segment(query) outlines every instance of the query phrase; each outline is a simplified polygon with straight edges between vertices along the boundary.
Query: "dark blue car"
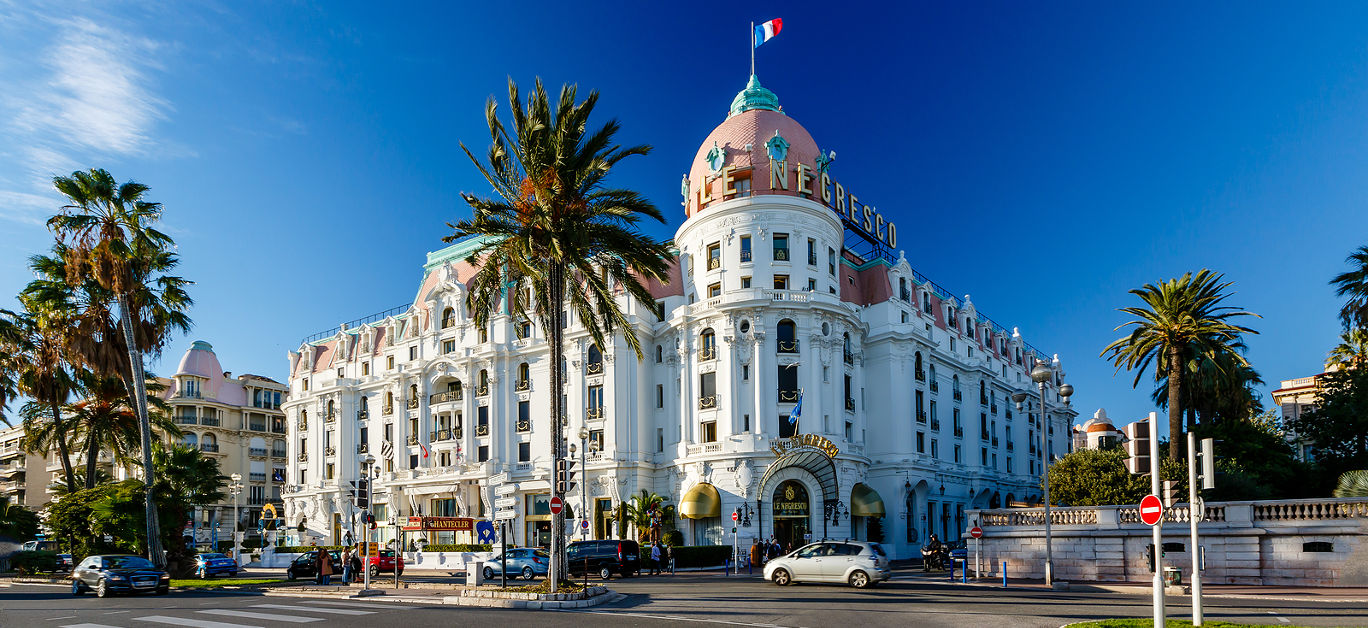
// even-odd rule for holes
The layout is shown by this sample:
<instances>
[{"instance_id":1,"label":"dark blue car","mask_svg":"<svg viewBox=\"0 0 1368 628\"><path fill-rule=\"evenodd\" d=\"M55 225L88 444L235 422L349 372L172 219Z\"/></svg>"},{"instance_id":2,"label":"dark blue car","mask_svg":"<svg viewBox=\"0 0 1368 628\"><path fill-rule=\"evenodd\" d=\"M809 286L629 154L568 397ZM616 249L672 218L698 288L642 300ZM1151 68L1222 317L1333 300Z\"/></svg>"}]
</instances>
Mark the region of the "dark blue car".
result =
<instances>
[{"instance_id":1,"label":"dark blue car","mask_svg":"<svg viewBox=\"0 0 1368 628\"><path fill-rule=\"evenodd\" d=\"M218 575L236 576L238 570L238 566L235 560L221 553L201 553L196 556L196 576L203 579Z\"/></svg>"},{"instance_id":2,"label":"dark blue car","mask_svg":"<svg viewBox=\"0 0 1368 628\"><path fill-rule=\"evenodd\" d=\"M132 555L97 555L86 557L72 572L72 595L81 595L89 590L94 590L98 597L103 598L115 593L153 593L164 595L169 593L169 575L164 571L157 568L146 558Z\"/></svg>"}]
</instances>

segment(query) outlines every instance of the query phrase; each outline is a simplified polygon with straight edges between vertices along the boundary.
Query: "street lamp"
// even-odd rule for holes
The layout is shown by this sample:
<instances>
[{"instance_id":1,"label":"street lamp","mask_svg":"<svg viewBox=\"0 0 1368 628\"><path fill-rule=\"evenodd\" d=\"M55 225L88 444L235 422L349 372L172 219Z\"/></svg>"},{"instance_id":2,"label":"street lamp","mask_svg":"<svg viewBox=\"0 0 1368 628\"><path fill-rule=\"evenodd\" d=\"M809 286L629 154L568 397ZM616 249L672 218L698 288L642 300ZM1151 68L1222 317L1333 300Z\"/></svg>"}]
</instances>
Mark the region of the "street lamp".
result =
<instances>
[{"instance_id":1,"label":"street lamp","mask_svg":"<svg viewBox=\"0 0 1368 628\"><path fill-rule=\"evenodd\" d=\"M370 569L369 554L371 546L371 529L369 523L370 517L362 516L362 532L364 536L363 573L363 590L370 590ZM376 458L371 454L367 454L360 458L366 469L365 473L367 497L367 512L372 510L371 497L373 496L372 483L374 479L372 471ZM398 578L396 566L396 583Z\"/></svg>"},{"instance_id":2,"label":"street lamp","mask_svg":"<svg viewBox=\"0 0 1368 628\"><path fill-rule=\"evenodd\" d=\"M1044 575L1046 586L1052 586L1053 581L1052 564L1052 546L1051 507L1048 472L1048 465L1050 461L1047 435L1049 430L1045 397L1047 383L1053 380L1056 370L1044 361L1038 359L1030 373L1032 379L1039 387L1041 422L1037 427L1040 433L1040 452L1042 460L1041 470L1044 505L1044 517L1046 550ZM1073 392L1073 386L1063 383L1058 389L1065 405ZM1030 393L1019 391L1011 396L1021 410ZM1056 358L1054 367L1059 366Z\"/></svg>"},{"instance_id":3,"label":"street lamp","mask_svg":"<svg viewBox=\"0 0 1368 628\"><path fill-rule=\"evenodd\" d=\"M240 565L242 564L240 560L238 528L239 522L238 513L239 497L244 487L241 481L243 477L238 473L232 473L230 477L231 482L228 486L229 492L233 497L234 505L234 514L232 531L233 537L233 552L234 560Z\"/></svg>"},{"instance_id":4,"label":"street lamp","mask_svg":"<svg viewBox=\"0 0 1368 628\"><path fill-rule=\"evenodd\" d=\"M587 460L587 455L589 447L588 440L590 432L586 426L582 426L578 433L581 440L581 491L581 519L587 522L587 472L586 468ZM581 536L587 537L588 529L581 524ZM574 445L571 443L571 453L574 454Z\"/></svg>"}]
</instances>

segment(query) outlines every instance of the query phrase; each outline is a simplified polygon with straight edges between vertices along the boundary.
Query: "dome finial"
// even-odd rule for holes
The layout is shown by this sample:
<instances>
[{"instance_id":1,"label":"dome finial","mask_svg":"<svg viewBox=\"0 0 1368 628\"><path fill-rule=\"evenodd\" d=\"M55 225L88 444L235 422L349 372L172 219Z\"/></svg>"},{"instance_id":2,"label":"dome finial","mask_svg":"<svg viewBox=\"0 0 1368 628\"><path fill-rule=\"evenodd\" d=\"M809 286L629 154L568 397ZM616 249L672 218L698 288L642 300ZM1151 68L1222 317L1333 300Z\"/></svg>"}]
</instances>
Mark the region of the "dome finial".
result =
<instances>
[{"instance_id":1,"label":"dome finial","mask_svg":"<svg viewBox=\"0 0 1368 628\"><path fill-rule=\"evenodd\" d=\"M779 103L775 94L761 85L756 75L752 74L745 89L739 92L732 102L730 110L729 117L750 110L759 109L780 112Z\"/></svg>"}]
</instances>

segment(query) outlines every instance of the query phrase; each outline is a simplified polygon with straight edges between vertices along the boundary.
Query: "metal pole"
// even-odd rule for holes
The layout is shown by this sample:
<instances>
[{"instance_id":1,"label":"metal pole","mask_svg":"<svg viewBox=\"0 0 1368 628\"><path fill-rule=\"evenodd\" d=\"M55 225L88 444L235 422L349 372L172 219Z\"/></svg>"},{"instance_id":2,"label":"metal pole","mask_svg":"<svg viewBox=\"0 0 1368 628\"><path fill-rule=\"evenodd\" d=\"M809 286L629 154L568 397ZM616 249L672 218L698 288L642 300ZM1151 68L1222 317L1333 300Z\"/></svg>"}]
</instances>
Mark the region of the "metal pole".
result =
<instances>
[{"instance_id":1,"label":"metal pole","mask_svg":"<svg viewBox=\"0 0 1368 628\"><path fill-rule=\"evenodd\" d=\"M370 565L371 531L369 525L364 525L365 548L363 555L363 590L369 590L370 586L370 575L369 577ZM367 500L368 509L374 509L371 500L373 496L373 492L371 484L372 477L371 468L371 463L368 462L366 467L367 489Z\"/></svg>"},{"instance_id":2,"label":"metal pole","mask_svg":"<svg viewBox=\"0 0 1368 628\"><path fill-rule=\"evenodd\" d=\"M1051 588L1053 583L1052 564L1052 548L1051 509L1048 473L1049 455L1047 435L1048 423L1045 401L1045 382L1040 382L1041 422L1039 428L1041 443L1042 469L1042 482L1044 498L1045 550L1046 548L1044 577L1046 586Z\"/></svg>"},{"instance_id":3,"label":"metal pole","mask_svg":"<svg viewBox=\"0 0 1368 628\"><path fill-rule=\"evenodd\" d=\"M1164 592L1162 578L1162 513L1160 519L1152 528L1152 542L1154 546L1154 572L1152 580L1153 598L1153 610L1154 628L1166 628L1166 614ZM1158 445L1158 416L1157 412L1151 412L1149 416L1150 442L1149 452L1151 472L1151 492L1155 495L1160 495L1160 465Z\"/></svg>"},{"instance_id":4,"label":"metal pole","mask_svg":"<svg viewBox=\"0 0 1368 628\"><path fill-rule=\"evenodd\" d=\"M1203 626L1201 567L1199 553L1198 523L1204 516L1204 507L1198 494L1196 463L1196 450L1197 444L1195 434L1189 430L1187 435L1189 488L1191 560L1191 583L1192 620L1193 626Z\"/></svg>"},{"instance_id":5,"label":"metal pole","mask_svg":"<svg viewBox=\"0 0 1368 628\"><path fill-rule=\"evenodd\" d=\"M580 490L582 499L581 516L582 521L588 521L587 500L587 443L587 439L582 439L581 446L581 483ZM581 526L581 536L587 538L588 528Z\"/></svg>"}]
</instances>

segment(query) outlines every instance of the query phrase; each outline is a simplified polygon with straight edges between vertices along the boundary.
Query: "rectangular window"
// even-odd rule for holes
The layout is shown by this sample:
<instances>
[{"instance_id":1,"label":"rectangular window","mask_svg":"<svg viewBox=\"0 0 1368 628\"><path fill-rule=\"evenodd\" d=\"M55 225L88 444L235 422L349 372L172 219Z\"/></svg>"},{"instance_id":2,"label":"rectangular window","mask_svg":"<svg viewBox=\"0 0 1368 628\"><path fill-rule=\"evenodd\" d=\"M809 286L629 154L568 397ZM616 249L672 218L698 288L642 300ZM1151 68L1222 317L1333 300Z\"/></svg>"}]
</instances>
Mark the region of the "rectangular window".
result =
<instances>
[{"instance_id":1,"label":"rectangular window","mask_svg":"<svg viewBox=\"0 0 1368 628\"><path fill-rule=\"evenodd\" d=\"M775 234L773 238L773 259L776 261L789 261L788 234Z\"/></svg>"},{"instance_id":2,"label":"rectangular window","mask_svg":"<svg viewBox=\"0 0 1368 628\"><path fill-rule=\"evenodd\" d=\"M924 409L924 392L918 389L915 393L915 418L917 422L925 423L927 418Z\"/></svg>"},{"instance_id":3,"label":"rectangular window","mask_svg":"<svg viewBox=\"0 0 1368 628\"><path fill-rule=\"evenodd\" d=\"M740 261L743 263L747 263L752 261L751 237L747 235L740 238Z\"/></svg>"},{"instance_id":4,"label":"rectangular window","mask_svg":"<svg viewBox=\"0 0 1368 628\"><path fill-rule=\"evenodd\" d=\"M742 377L743 381L749 381L749 365L742 365Z\"/></svg>"},{"instance_id":5,"label":"rectangular window","mask_svg":"<svg viewBox=\"0 0 1368 628\"><path fill-rule=\"evenodd\" d=\"M807 291L811 292L815 291L817 286L815 279L809 278L808 283Z\"/></svg>"},{"instance_id":6,"label":"rectangular window","mask_svg":"<svg viewBox=\"0 0 1368 628\"><path fill-rule=\"evenodd\" d=\"M456 349L456 344L455 340L444 340L442 346L442 352L445 354L453 353Z\"/></svg>"},{"instance_id":7,"label":"rectangular window","mask_svg":"<svg viewBox=\"0 0 1368 628\"><path fill-rule=\"evenodd\" d=\"M742 428L744 432L749 432L751 428L750 427L750 414L743 414L743 426Z\"/></svg>"},{"instance_id":8,"label":"rectangular window","mask_svg":"<svg viewBox=\"0 0 1368 628\"><path fill-rule=\"evenodd\" d=\"M369 362L362 362L361 367L363 377L364 376L370 375Z\"/></svg>"},{"instance_id":9,"label":"rectangular window","mask_svg":"<svg viewBox=\"0 0 1368 628\"><path fill-rule=\"evenodd\" d=\"M701 424L701 436L700 441L704 443L712 443L717 442L717 436L716 421L708 421Z\"/></svg>"},{"instance_id":10,"label":"rectangular window","mask_svg":"<svg viewBox=\"0 0 1368 628\"><path fill-rule=\"evenodd\" d=\"M589 418L603 418L602 411L604 405L603 388L601 385L597 385L588 387L588 402Z\"/></svg>"},{"instance_id":11,"label":"rectangular window","mask_svg":"<svg viewBox=\"0 0 1368 628\"><path fill-rule=\"evenodd\" d=\"M751 288L751 276L743 276L741 279L741 288L746 289Z\"/></svg>"},{"instance_id":12,"label":"rectangular window","mask_svg":"<svg viewBox=\"0 0 1368 628\"><path fill-rule=\"evenodd\" d=\"M604 429L589 430L589 444L595 446L599 452L604 450Z\"/></svg>"},{"instance_id":13,"label":"rectangular window","mask_svg":"<svg viewBox=\"0 0 1368 628\"><path fill-rule=\"evenodd\" d=\"M699 380L699 405L700 409L712 409L716 408L716 384L715 386L716 373L700 373Z\"/></svg>"},{"instance_id":14,"label":"rectangular window","mask_svg":"<svg viewBox=\"0 0 1368 628\"><path fill-rule=\"evenodd\" d=\"M832 277L836 276L836 251L832 248L829 247L828 251L828 255L829 273Z\"/></svg>"},{"instance_id":15,"label":"rectangular window","mask_svg":"<svg viewBox=\"0 0 1368 628\"><path fill-rule=\"evenodd\" d=\"M938 459L939 456L938 451L938 443L937 439L932 438L930 446L931 456L934 459Z\"/></svg>"},{"instance_id":16,"label":"rectangular window","mask_svg":"<svg viewBox=\"0 0 1368 628\"><path fill-rule=\"evenodd\" d=\"M720 243L713 243L707 246L707 268L709 271L713 270L717 270L721 268L721 264Z\"/></svg>"},{"instance_id":17,"label":"rectangular window","mask_svg":"<svg viewBox=\"0 0 1368 628\"><path fill-rule=\"evenodd\" d=\"M518 423L517 427L518 431L530 431L530 401L523 400L518 402Z\"/></svg>"},{"instance_id":18,"label":"rectangular window","mask_svg":"<svg viewBox=\"0 0 1368 628\"><path fill-rule=\"evenodd\" d=\"M925 433L920 431L916 433L916 449L917 453L925 453Z\"/></svg>"},{"instance_id":19,"label":"rectangular window","mask_svg":"<svg viewBox=\"0 0 1368 628\"><path fill-rule=\"evenodd\" d=\"M789 285L788 280L789 279L787 275L775 275L773 281L773 288L777 290L787 290Z\"/></svg>"},{"instance_id":20,"label":"rectangular window","mask_svg":"<svg viewBox=\"0 0 1368 628\"><path fill-rule=\"evenodd\" d=\"M780 438L791 438L796 432L796 426L790 422L790 418L788 414L780 414L779 417L778 433Z\"/></svg>"},{"instance_id":21,"label":"rectangular window","mask_svg":"<svg viewBox=\"0 0 1368 628\"><path fill-rule=\"evenodd\" d=\"M807 238L807 254L808 264L813 267L817 266L817 257L815 239L811 238Z\"/></svg>"},{"instance_id":22,"label":"rectangular window","mask_svg":"<svg viewBox=\"0 0 1368 628\"><path fill-rule=\"evenodd\" d=\"M489 423L489 413L488 406L479 406L477 410L477 428L487 428Z\"/></svg>"},{"instance_id":23,"label":"rectangular window","mask_svg":"<svg viewBox=\"0 0 1368 628\"><path fill-rule=\"evenodd\" d=\"M662 299L662 301L655 301L655 308L656 320L659 322L663 322L665 319L665 303Z\"/></svg>"},{"instance_id":24,"label":"rectangular window","mask_svg":"<svg viewBox=\"0 0 1368 628\"><path fill-rule=\"evenodd\" d=\"M335 477L335 463L327 463L325 466L325 479L329 480L333 480Z\"/></svg>"},{"instance_id":25,"label":"rectangular window","mask_svg":"<svg viewBox=\"0 0 1368 628\"><path fill-rule=\"evenodd\" d=\"M409 361L416 360L418 357L418 346L410 346L409 349Z\"/></svg>"},{"instance_id":26,"label":"rectangular window","mask_svg":"<svg viewBox=\"0 0 1368 628\"><path fill-rule=\"evenodd\" d=\"M488 461L489 457L489 447L486 445L482 445L478 447L477 454L477 462L483 462Z\"/></svg>"},{"instance_id":27,"label":"rectangular window","mask_svg":"<svg viewBox=\"0 0 1368 628\"><path fill-rule=\"evenodd\" d=\"M657 428L656 437L657 435L657 453L662 453L664 450L664 428Z\"/></svg>"},{"instance_id":28,"label":"rectangular window","mask_svg":"<svg viewBox=\"0 0 1368 628\"><path fill-rule=\"evenodd\" d=\"M988 464L988 452L987 448L981 448L981 465L986 467Z\"/></svg>"},{"instance_id":29,"label":"rectangular window","mask_svg":"<svg viewBox=\"0 0 1368 628\"><path fill-rule=\"evenodd\" d=\"M392 371L395 367L395 360L394 356L387 356L387 369Z\"/></svg>"},{"instance_id":30,"label":"rectangular window","mask_svg":"<svg viewBox=\"0 0 1368 628\"><path fill-rule=\"evenodd\" d=\"M663 409L664 396L663 389L663 385L658 384L656 389L657 397L657 409Z\"/></svg>"},{"instance_id":31,"label":"rectangular window","mask_svg":"<svg viewBox=\"0 0 1368 628\"><path fill-rule=\"evenodd\" d=\"M960 445L956 444L953 451L953 461L956 463L960 463L962 460L962 449Z\"/></svg>"},{"instance_id":32,"label":"rectangular window","mask_svg":"<svg viewBox=\"0 0 1368 628\"><path fill-rule=\"evenodd\" d=\"M489 331L487 327L483 327L478 330L478 343L485 343L489 342Z\"/></svg>"},{"instance_id":33,"label":"rectangular window","mask_svg":"<svg viewBox=\"0 0 1368 628\"><path fill-rule=\"evenodd\" d=\"M389 441L393 440L393 423L386 423L384 426L384 440Z\"/></svg>"},{"instance_id":34,"label":"rectangular window","mask_svg":"<svg viewBox=\"0 0 1368 628\"><path fill-rule=\"evenodd\" d=\"M344 377L344 368L339 367L337 370L337 377L340 378Z\"/></svg>"},{"instance_id":35,"label":"rectangular window","mask_svg":"<svg viewBox=\"0 0 1368 628\"><path fill-rule=\"evenodd\" d=\"M720 296L721 290L721 283L713 283L708 286L707 292L708 298L712 298Z\"/></svg>"},{"instance_id":36,"label":"rectangular window","mask_svg":"<svg viewBox=\"0 0 1368 628\"><path fill-rule=\"evenodd\" d=\"M518 462L529 462L531 459L530 452L531 444L528 442L520 442L518 445Z\"/></svg>"}]
</instances>

